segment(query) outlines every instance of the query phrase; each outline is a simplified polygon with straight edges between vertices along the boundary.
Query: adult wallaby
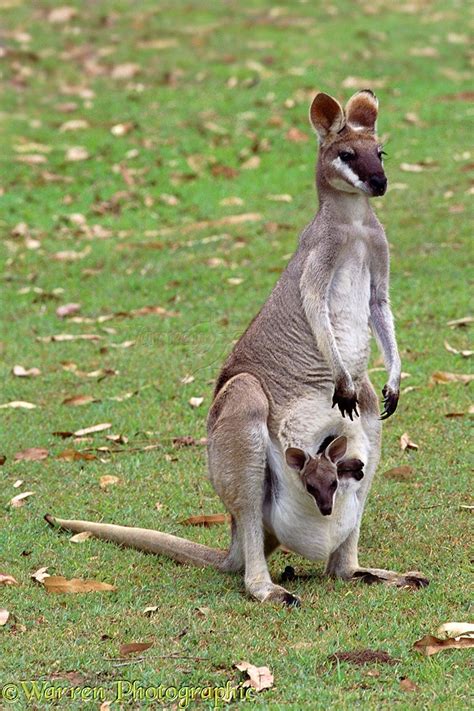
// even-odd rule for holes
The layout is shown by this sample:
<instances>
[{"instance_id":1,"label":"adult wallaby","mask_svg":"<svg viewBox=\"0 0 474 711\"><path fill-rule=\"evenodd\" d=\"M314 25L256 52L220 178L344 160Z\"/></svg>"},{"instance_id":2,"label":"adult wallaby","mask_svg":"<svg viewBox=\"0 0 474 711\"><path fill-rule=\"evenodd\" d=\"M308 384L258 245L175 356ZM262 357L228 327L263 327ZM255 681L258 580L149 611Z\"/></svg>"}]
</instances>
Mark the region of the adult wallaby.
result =
<instances>
[{"instance_id":1,"label":"adult wallaby","mask_svg":"<svg viewBox=\"0 0 474 711\"><path fill-rule=\"evenodd\" d=\"M298 604L298 598L271 581L266 558L280 543L311 560L327 560L327 574L346 579L357 577L402 586L428 584L420 573L399 574L389 571L358 566L358 540L362 513L380 455L381 421L395 411L399 397L400 365L388 295L389 260L388 245L383 229L369 204L369 197L384 195L387 184L382 162L383 150L375 134L379 102L369 89L355 93L344 108L328 94L318 93L311 104L310 119L320 141L317 175L319 210L300 236L299 246L263 308L234 347L219 374L208 419L208 457L211 482L232 516L230 549L222 552L164 533L114 525L46 518L49 522L72 531L91 531L95 536L151 552L165 554L181 562L214 566L223 571L245 570L245 588L256 600ZM337 496L331 515L323 515L308 492L300 473L285 463L285 452L290 446L311 454L327 448L333 439L345 437L344 456L337 446L332 462L344 470L344 457L364 463L360 487ZM369 351L369 325L373 331L384 356L389 379L383 390L384 410L380 418L376 395L366 373Z\"/></svg>"}]
</instances>

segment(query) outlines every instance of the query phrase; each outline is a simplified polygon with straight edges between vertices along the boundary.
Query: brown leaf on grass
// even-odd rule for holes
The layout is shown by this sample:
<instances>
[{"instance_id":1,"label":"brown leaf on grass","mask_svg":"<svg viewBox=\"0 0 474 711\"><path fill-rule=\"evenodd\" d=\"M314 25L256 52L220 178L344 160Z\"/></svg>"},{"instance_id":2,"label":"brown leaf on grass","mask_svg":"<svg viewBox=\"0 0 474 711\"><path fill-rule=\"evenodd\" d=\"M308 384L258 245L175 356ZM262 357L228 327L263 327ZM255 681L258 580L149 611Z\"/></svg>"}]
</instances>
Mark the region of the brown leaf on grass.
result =
<instances>
[{"instance_id":1,"label":"brown leaf on grass","mask_svg":"<svg viewBox=\"0 0 474 711\"><path fill-rule=\"evenodd\" d=\"M474 322L474 317L470 316L466 316L458 319L447 321L447 325L452 328L463 328L469 325ZM473 93L473 100L474 98L474 91Z\"/></svg>"},{"instance_id":2,"label":"brown leaf on grass","mask_svg":"<svg viewBox=\"0 0 474 711\"><path fill-rule=\"evenodd\" d=\"M59 306L56 310L56 315L61 318L65 318L74 314L80 311L81 307L80 303L69 303Z\"/></svg>"},{"instance_id":3,"label":"brown leaf on grass","mask_svg":"<svg viewBox=\"0 0 474 711\"><path fill-rule=\"evenodd\" d=\"M203 397L191 397L188 402L191 407L196 408L200 406L203 403L204 399Z\"/></svg>"},{"instance_id":4,"label":"brown leaf on grass","mask_svg":"<svg viewBox=\"0 0 474 711\"><path fill-rule=\"evenodd\" d=\"M27 369L20 365L14 365L12 369L12 374L17 377L38 377L41 373L40 368L34 367Z\"/></svg>"},{"instance_id":5,"label":"brown leaf on grass","mask_svg":"<svg viewBox=\"0 0 474 711\"><path fill-rule=\"evenodd\" d=\"M411 440L408 434L409 433L404 432L400 438L400 446L402 450L410 449L415 450L419 449L419 446L412 441Z\"/></svg>"},{"instance_id":6,"label":"brown leaf on grass","mask_svg":"<svg viewBox=\"0 0 474 711\"><path fill-rule=\"evenodd\" d=\"M76 543L81 543L93 537L92 533L88 531L83 531L72 536L69 540L69 542Z\"/></svg>"},{"instance_id":7,"label":"brown leaf on grass","mask_svg":"<svg viewBox=\"0 0 474 711\"><path fill-rule=\"evenodd\" d=\"M20 508L25 505L25 500L29 497L33 495L35 492L24 492L12 498L9 503L12 508Z\"/></svg>"},{"instance_id":8,"label":"brown leaf on grass","mask_svg":"<svg viewBox=\"0 0 474 711\"><path fill-rule=\"evenodd\" d=\"M14 456L14 461L38 461L46 459L49 455L49 451L47 449L41 448L32 447L16 453Z\"/></svg>"},{"instance_id":9,"label":"brown leaf on grass","mask_svg":"<svg viewBox=\"0 0 474 711\"><path fill-rule=\"evenodd\" d=\"M79 461L84 460L89 461L97 459L97 456L91 453L85 452L81 452L70 448L63 451L56 456L56 459L67 461ZM70 434L73 435L73 433Z\"/></svg>"},{"instance_id":10,"label":"brown leaf on grass","mask_svg":"<svg viewBox=\"0 0 474 711\"><path fill-rule=\"evenodd\" d=\"M406 677L402 677L400 680L400 688L404 691L412 692L414 691L418 691L419 689L418 685L416 685L413 681Z\"/></svg>"},{"instance_id":11,"label":"brown leaf on grass","mask_svg":"<svg viewBox=\"0 0 474 711\"><path fill-rule=\"evenodd\" d=\"M52 9L47 16L47 20L52 24L63 24L69 22L79 14L76 8L69 6L61 6Z\"/></svg>"},{"instance_id":12,"label":"brown leaf on grass","mask_svg":"<svg viewBox=\"0 0 474 711\"><path fill-rule=\"evenodd\" d=\"M467 638L474 638L474 624L461 622L449 622L441 625L436 631L436 633L441 639L466 637Z\"/></svg>"},{"instance_id":13,"label":"brown leaf on grass","mask_svg":"<svg viewBox=\"0 0 474 711\"><path fill-rule=\"evenodd\" d=\"M45 588L48 593L69 593L73 594L82 593L106 591L116 591L116 586L103 582L78 578L74 578L69 580L62 576L48 576L43 582Z\"/></svg>"},{"instance_id":14,"label":"brown leaf on grass","mask_svg":"<svg viewBox=\"0 0 474 711\"><path fill-rule=\"evenodd\" d=\"M39 584L43 584L45 579L51 575L47 572L48 567L41 567L33 573L29 577Z\"/></svg>"},{"instance_id":15,"label":"brown leaf on grass","mask_svg":"<svg viewBox=\"0 0 474 711\"><path fill-rule=\"evenodd\" d=\"M75 437L80 437L104 431L112 427L112 423L101 423L96 425L91 426L77 430L73 433Z\"/></svg>"},{"instance_id":16,"label":"brown leaf on grass","mask_svg":"<svg viewBox=\"0 0 474 711\"><path fill-rule=\"evenodd\" d=\"M7 622L10 616L10 614L8 610L4 608L0 608L0 626L4 626Z\"/></svg>"},{"instance_id":17,"label":"brown leaf on grass","mask_svg":"<svg viewBox=\"0 0 474 711\"><path fill-rule=\"evenodd\" d=\"M36 337L36 341L44 343L59 342L67 342L79 340L93 341L97 341L103 338L99 335L95 334L57 334L50 336Z\"/></svg>"},{"instance_id":18,"label":"brown leaf on grass","mask_svg":"<svg viewBox=\"0 0 474 711\"><path fill-rule=\"evenodd\" d=\"M444 346L447 351L453 354L457 355L461 355L466 358L471 357L474 353L474 351L472 350L463 349L459 350L450 345L448 341L446 339L444 342Z\"/></svg>"},{"instance_id":19,"label":"brown leaf on grass","mask_svg":"<svg viewBox=\"0 0 474 711\"><path fill-rule=\"evenodd\" d=\"M456 411L445 413L444 417L449 418L454 418L463 417L471 415L474 415L474 405L470 405L467 411Z\"/></svg>"},{"instance_id":20,"label":"brown leaf on grass","mask_svg":"<svg viewBox=\"0 0 474 711\"><path fill-rule=\"evenodd\" d=\"M114 66L111 72L111 78L119 80L125 80L134 78L141 70L140 64L129 62Z\"/></svg>"},{"instance_id":21,"label":"brown leaf on grass","mask_svg":"<svg viewBox=\"0 0 474 711\"><path fill-rule=\"evenodd\" d=\"M78 162L87 160L90 156L86 148L82 146L73 146L68 148L66 152L65 157L66 161L71 162Z\"/></svg>"},{"instance_id":22,"label":"brown leaf on grass","mask_svg":"<svg viewBox=\"0 0 474 711\"><path fill-rule=\"evenodd\" d=\"M90 395L77 395L71 397L65 398L62 402L63 405L74 407L90 404L96 402L100 401Z\"/></svg>"},{"instance_id":23,"label":"brown leaf on grass","mask_svg":"<svg viewBox=\"0 0 474 711\"><path fill-rule=\"evenodd\" d=\"M38 407L37 405L26 401L11 401L0 405L0 409L10 408L13 409L26 409L30 410Z\"/></svg>"},{"instance_id":24,"label":"brown leaf on grass","mask_svg":"<svg viewBox=\"0 0 474 711\"><path fill-rule=\"evenodd\" d=\"M90 254L91 250L91 246L86 246L82 251L72 250L65 250L54 253L52 257L55 261L72 263L80 260L84 258Z\"/></svg>"},{"instance_id":25,"label":"brown leaf on grass","mask_svg":"<svg viewBox=\"0 0 474 711\"><path fill-rule=\"evenodd\" d=\"M110 133L116 137L121 137L126 135L134 130L135 126L134 122L127 122L123 123L116 124L110 128Z\"/></svg>"},{"instance_id":26,"label":"brown leaf on grass","mask_svg":"<svg viewBox=\"0 0 474 711\"><path fill-rule=\"evenodd\" d=\"M127 657L132 655L138 653L145 651L153 646L155 642L144 643L140 643L128 643L120 645L119 652L121 657Z\"/></svg>"},{"instance_id":27,"label":"brown leaf on grass","mask_svg":"<svg viewBox=\"0 0 474 711\"><path fill-rule=\"evenodd\" d=\"M183 436L181 437L176 437L172 439L172 445L176 448L180 448L192 446L205 445L207 442L207 438L201 438L198 440L191 436Z\"/></svg>"},{"instance_id":28,"label":"brown leaf on grass","mask_svg":"<svg viewBox=\"0 0 474 711\"><path fill-rule=\"evenodd\" d=\"M1 466L5 463L7 459L6 455L0 455L0 466Z\"/></svg>"},{"instance_id":29,"label":"brown leaf on grass","mask_svg":"<svg viewBox=\"0 0 474 711\"><path fill-rule=\"evenodd\" d=\"M213 525L217 525L229 522L230 520L230 514L220 513L219 514L201 515L192 516L179 522L183 525L203 526L208 527Z\"/></svg>"},{"instance_id":30,"label":"brown leaf on grass","mask_svg":"<svg viewBox=\"0 0 474 711\"><path fill-rule=\"evenodd\" d=\"M27 154L23 155L16 156L15 161L29 165L34 165L43 164L47 163L47 159L45 155L39 154Z\"/></svg>"},{"instance_id":31,"label":"brown leaf on grass","mask_svg":"<svg viewBox=\"0 0 474 711\"><path fill-rule=\"evenodd\" d=\"M386 87L387 79L374 79L376 78L369 79L352 76L349 76L345 79L344 79L341 85L343 88L358 89L363 89L369 86L373 89L382 88Z\"/></svg>"},{"instance_id":32,"label":"brown leaf on grass","mask_svg":"<svg viewBox=\"0 0 474 711\"><path fill-rule=\"evenodd\" d=\"M269 668L265 666L259 667L253 665L248 662L244 661L234 665L238 670L246 673L249 678L241 684L244 687L252 687L255 691L259 692L272 687L274 682L274 677Z\"/></svg>"},{"instance_id":33,"label":"brown leaf on grass","mask_svg":"<svg viewBox=\"0 0 474 711\"><path fill-rule=\"evenodd\" d=\"M65 132L79 130L83 130L89 128L89 122L83 119L75 119L64 122L59 129L60 132Z\"/></svg>"},{"instance_id":34,"label":"brown leaf on grass","mask_svg":"<svg viewBox=\"0 0 474 711\"><path fill-rule=\"evenodd\" d=\"M406 465L395 467L385 472L384 475L386 478L391 479L398 481L406 481L411 479L413 474L413 467Z\"/></svg>"},{"instance_id":35,"label":"brown leaf on grass","mask_svg":"<svg viewBox=\"0 0 474 711\"><path fill-rule=\"evenodd\" d=\"M208 220L191 223L192 224L178 225L171 227L161 228L154 233L156 237L167 235L177 231L179 231L181 235L209 228L218 228L224 226L231 226L243 224L249 222L256 222L262 220L262 215L259 213L242 213L235 215L231 215L213 220Z\"/></svg>"},{"instance_id":36,"label":"brown leaf on grass","mask_svg":"<svg viewBox=\"0 0 474 711\"><path fill-rule=\"evenodd\" d=\"M414 643L412 648L426 656L431 656L442 651L449 649L453 649L474 648L474 639L465 637L441 639L429 634Z\"/></svg>"},{"instance_id":37,"label":"brown leaf on grass","mask_svg":"<svg viewBox=\"0 0 474 711\"><path fill-rule=\"evenodd\" d=\"M112 475L105 475L100 478L99 485L102 490L107 491L109 487L114 485L120 482L120 481L119 477Z\"/></svg>"},{"instance_id":38,"label":"brown leaf on grass","mask_svg":"<svg viewBox=\"0 0 474 711\"><path fill-rule=\"evenodd\" d=\"M288 141L297 143L306 142L310 139L307 134L296 127L291 127L287 132L285 137Z\"/></svg>"},{"instance_id":39,"label":"brown leaf on grass","mask_svg":"<svg viewBox=\"0 0 474 711\"><path fill-rule=\"evenodd\" d=\"M256 169L260 166L261 160L260 156L256 155L253 155L244 162L241 165L241 169L244 170L252 170Z\"/></svg>"},{"instance_id":40,"label":"brown leaf on grass","mask_svg":"<svg viewBox=\"0 0 474 711\"><path fill-rule=\"evenodd\" d=\"M346 662L360 666L367 664L372 664L376 663L394 665L399 661L386 652L379 650L364 649L347 652L341 651L336 652L327 658L333 663Z\"/></svg>"},{"instance_id":41,"label":"brown leaf on grass","mask_svg":"<svg viewBox=\"0 0 474 711\"><path fill-rule=\"evenodd\" d=\"M442 371L437 371L430 377L430 382L435 384L439 384L460 383L467 384L474 380L474 374L467 374L453 373Z\"/></svg>"},{"instance_id":42,"label":"brown leaf on grass","mask_svg":"<svg viewBox=\"0 0 474 711\"><path fill-rule=\"evenodd\" d=\"M17 585L19 584L17 580L12 576L8 574L0 572L0 585Z\"/></svg>"}]
</instances>

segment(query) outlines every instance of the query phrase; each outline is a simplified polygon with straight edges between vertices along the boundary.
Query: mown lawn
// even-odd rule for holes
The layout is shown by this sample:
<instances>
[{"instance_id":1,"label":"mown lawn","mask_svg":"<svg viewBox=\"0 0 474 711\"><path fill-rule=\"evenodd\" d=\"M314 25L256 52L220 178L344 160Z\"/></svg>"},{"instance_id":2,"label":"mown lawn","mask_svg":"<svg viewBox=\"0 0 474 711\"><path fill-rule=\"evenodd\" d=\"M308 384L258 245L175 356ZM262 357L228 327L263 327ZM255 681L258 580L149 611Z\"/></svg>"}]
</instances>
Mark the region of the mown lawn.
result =
<instances>
[{"instance_id":1,"label":"mown lawn","mask_svg":"<svg viewBox=\"0 0 474 711\"><path fill-rule=\"evenodd\" d=\"M469 374L469 360L444 348L469 349L467 327L450 328L446 322L468 316L466 265L469 251L471 154L467 145L469 60L463 3L451 2L334 1L330 3L189 0L68 2L69 12L55 2L2 0L1 229L4 266L1 294L1 404L25 400L37 408L2 408L0 571L15 577L19 585L0 586L0 604L11 616L1 631L0 684L37 680L60 686L98 687L113 702L119 680L135 681L143 687L237 685L244 677L233 665L243 660L272 670L275 685L253 699L263 708L466 709L471 669L468 650L448 651L427 659L411 649L414 642L444 622L469 620L469 543L468 385L431 383L434 371ZM432 580L429 589L414 592L324 580L321 567L280 552L270 562L275 580L290 563L301 576L290 587L304 599L299 611L262 606L245 598L241 578L182 566L94 540L76 544L46 527L45 513L158 528L223 548L227 542L227 527L193 528L179 523L190 515L223 511L206 478L205 448L201 444L215 376L226 353L266 298L316 207L313 178L316 145L307 123L307 108L317 89L344 99L365 85L374 88L382 104L378 130L385 140L390 191L375 206L387 229L392 251L391 293L406 380L398 412L384 426L383 457L366 512L361 541L361 563L403 570L420 569ZM116 592L69 595L48 594L29 575L45 565L49 573L114 583ZM330 654L367 648L385 651L397 661L392 665L330 664ZM102 423L112 427L80 441L55 435ZM121 643L154 642L141 656L119 660ZM15 462L14 454L31 447L47 449L47 459ZM96 459L72 461L57 458L65 449L88 450ZM402 482L383 475L391 467L410 465L413 472ZM20 688L17 708L50 708L47 697L30 703ZM68 303L80 303L80 312L60 319L55 310ZM14 365L40 369L40 376L20 377L11 374ZM93 334L96 340L50 340L56 334ZM406 431L420 449L401 452L399 438ZM17 509L8 502L20 492L35 492ZM95 400L75 407L62 402L80 394ZM111 707L139 708L144 702L129 697ZM175 437L193 437L197 445L177 448ZM100 488L102 476L116 476L119 482ZM377 369L372 377L380 390L385 374ZM82 708L82 700L67 699L67 708ZM145 306L162 307L163 312L139 313ZM189 405L190 397L205 398L197 409ZM404 677L416 686L409 692L399 682ZM105 438L109 433L123 436L117 444ZM373 368L381 367L374 349Z\"/></svg>"}]
</instances>

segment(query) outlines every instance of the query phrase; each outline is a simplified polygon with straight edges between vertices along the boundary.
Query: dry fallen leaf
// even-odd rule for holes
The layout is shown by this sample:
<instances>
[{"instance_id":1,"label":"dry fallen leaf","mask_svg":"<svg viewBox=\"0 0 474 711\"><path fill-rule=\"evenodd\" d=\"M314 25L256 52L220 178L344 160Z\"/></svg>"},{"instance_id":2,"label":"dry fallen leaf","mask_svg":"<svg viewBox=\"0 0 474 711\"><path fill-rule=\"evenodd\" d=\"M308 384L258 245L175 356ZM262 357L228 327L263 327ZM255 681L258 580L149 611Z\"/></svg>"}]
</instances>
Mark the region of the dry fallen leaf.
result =
<instances>
[{"instance_id":1,"label":"dry fallen leaf","mask_svg":"<svg viewBox=\"0 0 474 711\"><path fill-rule=\"evenodd\" d=\"M419 449L419 446L410 440L408 433L404 432L400 438L400 446L402 450L411 449L415 450Z\"/></svg>"},{"instance_id":2,"label":"dry fallen leaf","mask_svg":"<svg viewBox=\"0 0 474 711\"><path fill-rule=\"evenodd\" d=\"M100 591L116 591L116 586L106 583L98 581L75 578L68 580L62 576L50 576L45 578L43 584L48 593L70 593L74 594L79 593L84 593Z\"/></svg>"},{"instance_id":3,"label":"dry fallen leaf","mask_svg":"<svg viewBox=\"0 0 474 711\"><path fill-rule=\"evenodd\" d=\"M2 573L0 571L0 585L17 585L19 584L17 580L12 576L8 574Z\"/></svg>"},{"instance_id":4,"label":"dry fallen leaf","mask_svg":"<svg viewBox=\"0 0 474 711\"><path fill-rule=\"evenodd\" d=\"M15 409L33 409L37 408L37 405L29 402L23 401L13 401L0 405L0 409L10 408Z\"/></svg>"},{"instance_id":5,"label":"dry fallen leaf","mask_svg":"<svg viewBox=\"0 0 474 711\"><path fill-rule=\"evenodd\" d=\"M291 127L286 134L286 138L288 141L297 143L302 142L306 142L310 139L307 134L296 127Z\"/></svg>"},{"instance_id":6,"label":"dry fallen leaf","mask_svg":"<svg viewBox=\"0 0 474 711\"><path fill-rule=\"evenodd\" d=\"M430 382L437 384L446 384L459 382L460 383L467 384L473 380L474 380L474 374L465 374L453 373L442 371L437 371L430 377Z\"/></svg>"},{"instance_id":7,"label":"dry fallen leaf","mask_svg":"<svg viewBox=\"0 0 474 711\"><path fill-rule=\"evenodd\" d=\"M48 21L52 24L62 24L66 23L70 21L77 16L78 12L76 8L69 6L61 6L52 9L47 16Z\"/></svg>"},{"instance_id":8,"label":"dry fallen leaf","mask_svg":"<svg viewBox=\"0 0 474 711\"><path fill-rule=\"evenodd\" d=\"M120 645L119 652L121 657L125 657L130 656L137 653L142 652L152 647L154 643L150 642L148 643L129 643Z\"/></svg>"},{"instance_id":9,"label":"dry fallen leaf","mask_svg":"<svg viewBox=\"0 0 474 711\"><path fill-rule=\"evenodd\" d=\"M144 615L149 616L158 611L159 607L157 606L151 606L144 608L143 613Z\"/></svg>"},{"instance_id":10,"label":"dry fallen leaf","mask_svg":"<svg viewBox=\"0 0 474 711\"><path fill-rule=\"evenodd\" d=\"M7 622L9 618L10 614L8 610L4 608L0 608L0 626L4 626Z\"/></svg>"},{"instance_id":11,"label":"dry fallen leaf","mask_svg":"<svg viewBox=\"0 0 474 711\"><path fill-rule=\"evenodd\" d=\"M203 526L208 527L214 525L222 524L230 521L230 514L220 513L219 514L201 515L192 516L179 522L183 525L188 525Z\"/></svg>"},{"instance_id":12,"label":"dry fallen leaf","mask_svg":"<svg viewBox=\"0 0 474 711\"><path fill-rule=\"evenodd\" d=\"M48 450L43 448L28 448L22 451L16 453L13 457L15 461L38 461L46 459L49 455Z\"/></svg>"},{"instance_id":13,"label":"dry fallen leaf","mask_svg":"<svg viewBox=\"0 0 474 711\"><path fill-rule=\"evenodd\" d=\"M402 677L400 680L400 688L404 691L410 691L410 692L419 690L419 688L413 681L406 677Z\"/></svg>"},{"instance_id":14,"label":"dry fallen leaf","mask_svg":"<svg viewBox=\"0 0 474 711\"><path fill-rule=\"evenodd\" d=\"M72 146L66 151L66 155L65 157L67 161L72 162L77 162L86 160L89 158L89 154L86 148L82 146Z\"/></svg>"},{"instance_id":15,"label":"dry fallen leaf","mask_svg":"<svg viewBox=\"0 0 474 711\"><path fill-rule=\"evenodd\" d=\"M459 350L451 346L447 340L444 341L444 346L447 351L453 354L460 355L461 355L466 358L472 356L474 352L473 350L469 350L463 349Z\"/></svg>"},{"instance_id":16,"label":"dry fallen leaf","mask_svg":"<svg viewBox=\"0 0 474 711\"><path fill-rule=\"evenodd\" d=\"M12 508L19 508L25 505L25 499L33 495L35 493L30 491L31 492L24 492L12 498L9 503Z\"/></svg>"},{"instance_id":17,"label":"dry fallen leaf","mask_svg":"<svg viewBox=\"0 0 474 711\"><path fill-rule=\"evenodd\" d=\"M75 119L64 122L60 127L58 131L63 132L81 130L89 128L89 122L83 119Z\"/></svg>"},{"instance_id":18,"label":"dry fallen leaf","mask_svg":"<svg viewBox=\"0 0 474 711\"><path fill-rule=\"evenodd\" d=\"M191 405L191 407L196 408L200 406L203 403L204 399L203 397L191 397L189 400L189 405Z\"/></svg>"},{"instance_id":19,"label":"dry fallen leaf","mask_svg":"<svg viewBox=\"0 0 474 711\"><path fill-rule=\"evenodd\" d=\"M243 682L242 687L251 687L258 692L272 687L274 682L274 678L269 668L265 666L257 667L245 661L238 663L234 666L240 671L245 672L248 676L250 678Z\"/></svg>"},{"instance_id":20,"label":"dry fallen leaf","mask_svg":"<svg viewBox=\"0 0 474 711\"><path fill-rule=\"evenodd\" d=\"M452 638L456 639L461 637L470 638L474 638L474 624L470 623L451 622L442 624L436 631L436 633L441 639Z\"/></svg>"},{"instance_id":21,"label":"dry fallen leaf","mask_svg":"<svg viewBox=\"0 0 474 711\"><path fill-rule=\"evenodd\" d=\"M72 536L69 540L69 542L76 543L81 543L93 537L92 533L88 531L83 531Z\"/></svg>"},{"instance_id":22,"label":"dry fallen leaf","mask_svg":"<svg viewBox=\"0 0 474 711\"><path fill-rule=\"evenodd\" d=\"M90 404L99 401L91 395L77 395L64 399L62 402L63 405L74 407Z\"/></svg>"},{"instance_id":23,"label":"dry fallen leaf","mask_svg":"<svg viewBox=\"0 0 474 711\"><path fill-rule=\"evenodd\" d=\"M114 79L123 80L130 79L134 77L142 70L139 64L129 62L117 65L112 69L111 76Z\"/></svg>"},{"instance_id":24,"label":"dry fallen leaf","mask_svg":"<svg viewBox=\"0 0 474 711\"><path fill-rule=\"evenodd\" d=\"M256 155L254 155L249 158L243 163L242 162L241 168L244 170L251 170L255 169L259 167L261 162L261 158Z\"/></svg>"},{"instance_id":25,"label":"dry fallen leaf","mask_svg":"<svg viewBox=\"0 0 474 711\"><path fill-rule=\"evenodd\" d=\"M43 584L44 580L48 577L50 577L49 573L47 573L47 571L48 567L41 567L29 576L33 579L33 580L41 584Z\"/></svg>"},{"instance_id":26,"label":"dry fallen leaf","mask_svg":"<svg viewBox=\"0 0 474 711\"><path fill-rule=\"evenodd\" d=\"M59 306L56 310L56 315L61 318L64 318L72 315L80 311L81 307L80 303L69 303Z\"/></svg>"},{"instance_id":27,"label":"dry fallen leaf","mask_svg":"<svg viewBox=\"0 0 474 711\"><path fill-rule=\"evenodd\" d=\"M447 321L447 325L452 328L460 327L464 327L474 322L474 317L472 316L467 316L458 319Z\"/></svg>"},{"instance_id":28,"label":"dry fallen leaf","mask_svg":"<svg viewBox=\"0 0 474 711\"><path fill-rule=\"evenodd\" d=\"M81 452L70 448L65 450L64 450L56 456L56 459L60 459L66 461L78 461L85 460L89 461L97 459L96 455L86 452ZM67 432L68 436L74 433L68 433Z\"/></svg>"},{"instance_id":29,"label":"dry fallen leaf","mask_svg":"<svg viewBox=\"0 0 474 711\"><path fill-rule=\"evenodd\" d=\"M12 369L12 374L17 377L34 377L38 376L42 373L39 368L34 367L27 369L20 365L15 365Z\"/></svg>"},{"instance_id":30,"label":"dry fallen leaf","mask_svg":"<svg viewBox=\"0 0 474 711\"><path fill-rule=\"evenodd\" d=\"M426 656L431 656L442 651L449 649L474 648L474 639L465 637L441 639L431 635L425 635L423 638L414 643L413 648Z\"/></svg>"},{"instance_id":31,"label":"dry fallen leaf","mask_svg":"<svg viewBox=\"0 0 474 711\"><path fill-rule=\"evenodd\" d=\"M66 342L78 340L95 341L101 340L102 336L95 334L55 334L51 336L36 337L36 341L44 343L59 342Z\"/></svg>"},{"instance_id":32,"label":"dry fallen leaf","mask_svg":"<svg viewBox=\"0 0 474 711\"><path fill-rule=\"evenodd\" d=\"M391 479L398 481L406 481L411 479L413 474L413 467L406 465L402 465L391 469L386 471L384 474L385 477Z\"/></svg>"},{"instance_id":33,"label":"dry fallen leaf","mask_svg":"<svg viewBox=\"0 0 474 711\"><path fill-rule=\"evenodd\" d=\"M109 486L112 486L120 482L120 481L119 477L112 475L105 475L100 478L99 485L102 490L107 490Z\"/></svg>"},{"instance_id":34,"label":"dry fallen leaf","mask_svg":"<svg viewBox=\"0 0 474 711\"><path fill-rule=\"evenodd\" d=\"M101 432L111 428L113 424L109 423L101 423L96 425L84 428L77 430L73 433L75 437L80 437L95 433Z\"/></svg>"}]
</instances>

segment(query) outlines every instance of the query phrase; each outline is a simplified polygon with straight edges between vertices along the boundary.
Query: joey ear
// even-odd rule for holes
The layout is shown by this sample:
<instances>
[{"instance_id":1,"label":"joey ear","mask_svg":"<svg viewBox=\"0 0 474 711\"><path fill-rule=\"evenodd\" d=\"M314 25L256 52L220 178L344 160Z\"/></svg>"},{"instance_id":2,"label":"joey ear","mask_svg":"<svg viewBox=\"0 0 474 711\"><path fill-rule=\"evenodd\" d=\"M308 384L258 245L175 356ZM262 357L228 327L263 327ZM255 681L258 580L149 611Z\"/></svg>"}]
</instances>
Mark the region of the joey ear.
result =
<instances>
[{"instance_id":1,"label":"joey ear","mask_svg":"<svg viewBox=\"0 0 474 711\"><path fill-rule=\"evenodd\" d=\"M310 121L319 138L322 144L329 133L337 133L344 127L345 123L344 112L339 102L327 94L320 92L315 97L312 102L309 113Z\"/></svg>"},{"instance_id":2,"label":"joey ear","mask_svg":"<svg viewBox=\"0 0 474 711\"><path fill-rule=\"evenodd\" d=\"M328 446L325 451L325 455L331 462L336 463L342 459L345 455L347 448L347 438L344 436L339 436L331 442Z\"/></svg>"},{"instance_id":3,"label":"joey ear","mask_svg":"<svg viewBox=\"0 0 474 711\"><path fill-rule=\"evenodd\" d=\"M308 459L308 455L302 450L298 448L291 447L286 450L285 455L288 466L298 471L302 471Z\"/></svg>"},{"instance_id":4,"label":"joey ear","mask_svg":"<svg viewBox=\"0 0 474 711\"><path fill-rule=\"evenodd\" d=\"M376 124L378 113L378 100L374 93L369 88L355 93L348 101L345 108L346 120L350 128L363 130L375 133L376 129Z\"/></svg>"}]
</instances>

